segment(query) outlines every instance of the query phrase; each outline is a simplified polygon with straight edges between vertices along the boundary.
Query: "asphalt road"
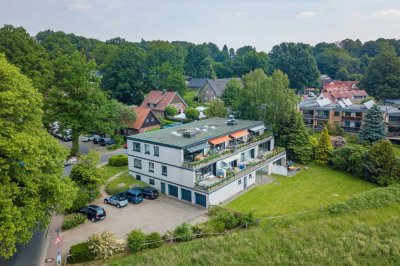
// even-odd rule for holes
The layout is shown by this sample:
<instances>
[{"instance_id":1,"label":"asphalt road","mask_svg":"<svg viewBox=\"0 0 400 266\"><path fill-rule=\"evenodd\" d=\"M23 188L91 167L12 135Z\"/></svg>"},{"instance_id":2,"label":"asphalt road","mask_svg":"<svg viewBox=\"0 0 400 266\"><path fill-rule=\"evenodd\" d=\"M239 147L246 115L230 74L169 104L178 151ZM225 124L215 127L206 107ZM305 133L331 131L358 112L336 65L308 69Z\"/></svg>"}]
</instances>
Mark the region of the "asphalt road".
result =
<instances>
[{"instance_id":1,"label":"asphalt road","mask_svg":"<svg viewBox=\"0 0 400 266\"><path fill-rule=\"evenodd\" d=\"M35 232L30 242L25 245L17 247L17 253L7 261L0 259L0 265L9 266L41 266L45 263L40 263L41 254L45 244L46 236L46 230L41 230Z\"/></svg>"},{"instance_id":2,"label":"asphalt road","mask_svg":"<svg viewBox=\"0 0 400 266\"><path fill-rule=\"evenodd\" d=\"M41 230L36 232L35 232L30 242L22 246L17 246L17 253L13 257L6 261L0 259L0 266L40 266L44 265L44 262L40 262L42 250L43 250L46 240L46 230ZM91 149L98 150L101 154L100 160L100 164L106 163L111 156L118 154L127 154L127 149L120 149L113 151L108 151L103 147L94 144L90 142L82 143L81 141L80 150L80 154L85 154ZM68 166L64 168L63 176L68 176L72 170L72 166ZM70 148L71 142L66 142L60 141L61 144Z\"/></svg>"}]
</instances>

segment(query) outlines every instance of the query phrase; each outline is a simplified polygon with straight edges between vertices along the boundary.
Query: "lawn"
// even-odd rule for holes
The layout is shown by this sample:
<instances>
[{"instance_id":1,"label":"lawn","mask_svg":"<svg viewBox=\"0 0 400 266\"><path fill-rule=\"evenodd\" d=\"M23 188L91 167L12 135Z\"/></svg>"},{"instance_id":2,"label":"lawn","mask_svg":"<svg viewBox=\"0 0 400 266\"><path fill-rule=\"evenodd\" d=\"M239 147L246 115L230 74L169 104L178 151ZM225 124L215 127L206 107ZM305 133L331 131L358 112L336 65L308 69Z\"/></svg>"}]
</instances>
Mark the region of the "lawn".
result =
<instances>
[{"instance_id":1,"label":"lawn","mask_svg":"<svg viewBox=\"0 0 400 266\"><path fill-rule=\"evenodd\" d=\"M106 180L118 173L123 172L121 171L126 171L128 170L128 166L121 166L119 167L111 166L107 164L108 165L105 165L100 168L102 172L103 179Z\"/></svg>"},{"instance_id":2,"label":"lawn","mask_svg":"<svg viewBox=\"0 0 400 266\"><path fill-rule=\"evenodd\" d=\"M309 169L305 169L291 177L273 176L277 179L273 183L261 185L254 188L230 202L226 207L244 212L254 210L257 217L276 215L291 213L309 209L315 209L326 206L336 201L344 200L356 193L372 189L377 186L369 182L353 177L347 173L339 171L333 170L329 167L319 166L312 164Z\"/></svg>"},{"instance_id":3,"label":"lawn","mask_svg":"<svg viewBox=\"0 0 400 266\"><path fill-rule=\"evenodd\" d=\"M108 262L110 266L129 265L299 265L400 265L400 205L396 204L391 206L362 211L355 214L350 214L334 216L323 212L317 212L272 220L260 226L246 230L242 230L227 236L222 236L196 240L182 244L166 245L158 249L150 250L120 258L115 258ZM94 266L100 263L93 262Z\"/></svg>"},{"instance_id":4,"label":"lawn","mask_svg":"<svg viewBox=\"0 0 400 266\"><path fill-rule=\"evenodd\" d=\"M140 186L144 186L147 184L145 183L137 180L128 173L125 173L109 182L106 184L105 191L110 195L116 194L125 191L130 188L130 186L136 184Z\"/></svg>"}]
</instances>

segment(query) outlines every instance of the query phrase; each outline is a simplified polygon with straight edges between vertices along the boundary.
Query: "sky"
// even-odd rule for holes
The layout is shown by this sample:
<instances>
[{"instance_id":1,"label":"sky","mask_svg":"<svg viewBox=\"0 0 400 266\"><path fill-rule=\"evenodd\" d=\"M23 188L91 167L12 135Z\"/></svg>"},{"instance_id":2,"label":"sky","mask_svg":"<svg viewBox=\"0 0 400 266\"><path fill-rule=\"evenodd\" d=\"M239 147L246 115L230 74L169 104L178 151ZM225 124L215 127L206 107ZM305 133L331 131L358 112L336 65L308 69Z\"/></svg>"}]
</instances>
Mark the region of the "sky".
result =
<instances>
[{"instance_id":1,"label":"sky","mask_svg":"<svg viewBox=\"0 0 400 266\"><path fill-rule=\"evenodd\" d=\"M221 48L225 44L236 49L245 45L250 45L267 52L274 46L282 42L302 42L314 45L319 42L336 42L346 38L359 39L363 42L380 38L400 38L400 0L242 0L77 0L0 0L0 26L7 24L24 27L32 35L48 29L99 39L103 41L116 37L124 38L129 41L137 42L141 40L181 40L196 43L213 42Z\"/></svg>"}]
</instances>

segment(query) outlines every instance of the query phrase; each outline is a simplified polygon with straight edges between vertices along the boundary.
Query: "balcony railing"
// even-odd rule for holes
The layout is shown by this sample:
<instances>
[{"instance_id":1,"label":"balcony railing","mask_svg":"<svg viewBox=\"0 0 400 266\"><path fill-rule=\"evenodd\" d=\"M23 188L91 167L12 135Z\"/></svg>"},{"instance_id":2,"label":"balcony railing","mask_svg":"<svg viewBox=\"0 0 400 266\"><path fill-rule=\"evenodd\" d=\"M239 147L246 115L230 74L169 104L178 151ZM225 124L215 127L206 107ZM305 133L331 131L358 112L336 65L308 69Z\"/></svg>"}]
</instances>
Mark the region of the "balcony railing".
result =
<instances>
[{"instance_id":1,"label":"balcony railing","mask_svg":"<svg viewBox=\"0 0 400 266\"><path fill-rule=\"evenodd\" d=\"M342 116L342 120L357 121L363 120L362 119L362 117L358 116Z\"/></svg>"},{"instance_id":2,"label":"balcony railing","mask_svg":"<svg viewBox=\"0 0 400 266\"><path fill-rule=\"evenodd\" d=\"M347 132L358 132L362 129L359 127L350 127L342 126L343 129Z\"/></svg>"},{"instance_id":3,"label":"balcony railing","mask_svg":"<svg viewBox=\"0 0 400 266\"><path fill-rule=\"evenodd\" d=\"M388 138L393 137L400 137L400 132L387 132L387 137L390 137Z\"/></svg>"},{"instance_id":4,"label":"balcony railing","mask_svg":"<svg viewBox=\"0 0 400 266\"><path fill-rule=\"evenodd\" d=\"M306 114L308 113L304 114L303 112L303 117L306 118L313 118L314 116L314 114Z\"/></svg>"},{"instance_id":5,"label":"balcony railing","mask_svg":"<svg viewBox=\"0 0 400 266\"><path fill-rule=\"evenodd\" d=\"M210 186L200 186L197 181L195 184L195 188L207 191L214 191L218 189L228 183L232 180L239 178L248 174L271 162L281 157L286 154L285 148L280 147L275 148L272 152L267 152L262 158L262 160L254 162L249 162L246 166L246 168L238 172L232 171L234 170L227 171L226 177L219 180L219 181L209 185Z\"/></svg>"},{"instance_id":6,"label":"balcony railing","mask_svg":"<svg viewBox=\"0 0 400 266\"><path fill-rule=\"evenodd\" d=\"M328 120L329 118L329 116L327 115L316 115L315 118L318 119Z\"/></svg>"},{"instance_id":7,"label":"balcony railing","mask_svg":"<svg viewBox=\"0 0 400 266\"><path fill-rule=\"evenodd\" d=\"M203 159L198 161L184 162L181 166L188 168L201 168L205 166L215 162L226 158L230 156L234 153L237 153L248 149L256 146L262 143L264 143L264 140L270 137L272 137L272 133L268 132L265 133L245 143L237 145L236 146L235 148L226 149L218 153L211 154Z\"/></svg>"}]
</instances>

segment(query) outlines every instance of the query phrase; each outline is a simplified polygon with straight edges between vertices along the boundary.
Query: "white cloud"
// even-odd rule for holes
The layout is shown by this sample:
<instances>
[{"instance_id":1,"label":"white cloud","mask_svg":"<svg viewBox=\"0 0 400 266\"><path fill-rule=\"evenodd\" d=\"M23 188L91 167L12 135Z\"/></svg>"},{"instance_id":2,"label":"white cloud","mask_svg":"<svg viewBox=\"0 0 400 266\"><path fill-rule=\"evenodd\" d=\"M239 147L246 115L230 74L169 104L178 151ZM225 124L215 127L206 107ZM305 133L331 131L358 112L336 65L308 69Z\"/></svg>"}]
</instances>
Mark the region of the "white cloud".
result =
<instances>
[{"instance_id":1,"label":"white cloud","mask_svg":"<svg viewBox=\"0 0 400 266\"><path fill-rule=\"evenodd\" d=\"M302 12L301 12L297 14L296 13L296 17L301 18L308 18L313 17L317 15L318 15L318 13L310 10Z\"/></svg>"},{"instance_id":2,"label":"white cloud","mask_svg":"<svg viewBox=\"0 0 400 266\"><path fill-rule=\"evenodd\" d=\"M75 0L73 1L69 1L68 6L69 9L75 11L84 11L90 9L91 7L88 2L89 1L83 0Z\"/></svg>"},{"instance_id":3,"label":"white cloud","mask_svg":"<svg viewBox=\"0 0 400 266\"><path fill-rule=\"evenodd\" d=\"M373 13L373 17L381 18L394 17L400 17L400 9L390 9L386 10L383 10Z\"/></svg>"}]
</instances>

